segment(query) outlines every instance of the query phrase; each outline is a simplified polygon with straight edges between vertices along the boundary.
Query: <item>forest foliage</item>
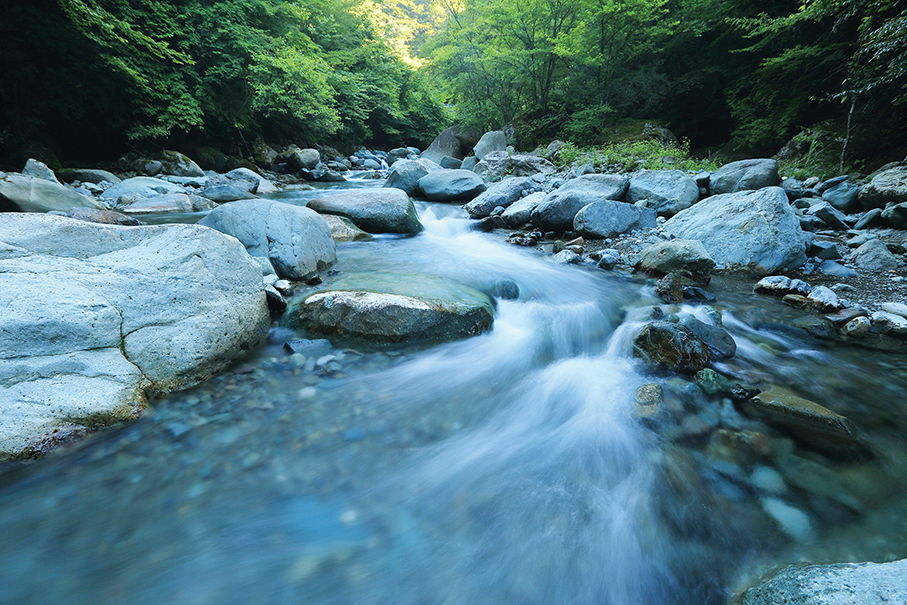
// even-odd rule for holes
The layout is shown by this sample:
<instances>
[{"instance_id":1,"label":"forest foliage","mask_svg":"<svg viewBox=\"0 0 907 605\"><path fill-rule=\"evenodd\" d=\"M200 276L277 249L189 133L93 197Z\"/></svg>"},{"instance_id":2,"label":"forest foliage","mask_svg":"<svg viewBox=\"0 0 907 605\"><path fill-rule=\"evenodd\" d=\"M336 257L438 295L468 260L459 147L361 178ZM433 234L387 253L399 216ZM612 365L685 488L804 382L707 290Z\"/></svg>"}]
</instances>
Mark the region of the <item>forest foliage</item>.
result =
<instances>
[{"instance_id":1,"label":"forest foliage","mask_svg":"<svg viewBox=\"0 0 907 605\"><path fill-rule=\"evenodd\" d=\"M0 153L26 141L54 142L61 153L189 142L239 149L262 134L267 141L344 146L426 144L452 120L483 129L510 128L524 148L559 137L580 146L603 144L607 127L624 119L649 120L668 127L695 148L715 148L730 141L752 154L773 153L796 133L820 125L838 139L841 157L902 152L907 129L907 0L559 0L33 0L9 6L0 25Z\"/></svg>"}]
</instances>

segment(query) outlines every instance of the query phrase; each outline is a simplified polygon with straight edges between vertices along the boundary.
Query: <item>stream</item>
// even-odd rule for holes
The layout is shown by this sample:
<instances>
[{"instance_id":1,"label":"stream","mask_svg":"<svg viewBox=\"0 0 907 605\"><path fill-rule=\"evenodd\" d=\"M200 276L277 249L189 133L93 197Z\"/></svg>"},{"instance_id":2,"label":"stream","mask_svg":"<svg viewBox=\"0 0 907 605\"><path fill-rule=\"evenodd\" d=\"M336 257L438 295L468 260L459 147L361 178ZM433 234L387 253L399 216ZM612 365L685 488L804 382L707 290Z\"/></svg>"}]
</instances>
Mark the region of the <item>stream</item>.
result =
<instances>
[{"instance_id":1,"label":"stream","mask_svg":"<svg viewBox=\"0 0 907 605\"><path fill-rule=\"evenodd\" d=\"M371 345L347 340L300 366L292 364L284 342L310 337L274 323L268 343L209 383L156 400L138 422L102 431L29 465L6 469L0 478L0 603L6 604L445 604L726 604L741 589L775 567L797 562L884 561L907 557L907 399L907 362L898 356L854 348L833 348L772 326L797 313L774 299L751 294L752 281L716 277L708 289L719 298L714 305L738 344L737 356L713 367L754 384L782 385L851 419L879 454L872 460L830 460L736 410L729 400L706 396L685 377L653 371L630 356L631 342L640 325L625 319L636 308L658 303L651 279L582 266L557 265L552 256L507 244L504 233L476 233L460 206L416 202L425 231L416 237L377 236L373 241L337 244L336 277L381 271L442 275L486 291L507 279L520 287L517 300L497 300L493 330L482 335L444 344ZM655 421L636 414L635 391L645 384L661 384L672 419ZM326 192L288 191L270 197L298 205ZM314 290L298 283L296 298Z\"/></svg>"}]
</instances>

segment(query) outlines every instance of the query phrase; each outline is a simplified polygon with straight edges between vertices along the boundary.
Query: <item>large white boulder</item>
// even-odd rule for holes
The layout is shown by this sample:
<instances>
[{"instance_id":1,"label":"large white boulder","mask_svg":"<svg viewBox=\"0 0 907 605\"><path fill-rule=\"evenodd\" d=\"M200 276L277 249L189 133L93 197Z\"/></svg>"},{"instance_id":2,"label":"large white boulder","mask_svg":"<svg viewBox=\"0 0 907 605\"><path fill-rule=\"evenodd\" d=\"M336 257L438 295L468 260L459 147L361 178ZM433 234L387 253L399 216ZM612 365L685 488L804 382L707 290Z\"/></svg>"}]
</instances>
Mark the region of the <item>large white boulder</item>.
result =
<instances>
[{"instance_id":1,"label":"large white boulder","mask_svg":"<svg viewBox=\"0 0 907 605\"><path fill-rule=\"evenodd\" d=\"M15 173L0 173L0 211L25 212L42 212L57 211L66 212L72 208L83 207L100 209L104 207L90 197L76 192L58 183L43 179Z\"/></svg>"},{"instance_id":2,"label":"large white boulder","mask_svg":"<svg viewBox=\"0 0 907 605\"><path fill-rule=\"evenodd\" d=\"M336 261L336 250L330 227L320 215L309 208L268 200L243 200L220 206L211 211L199 224L207 226L237 238L246 248L251 255L268 258L280 277L292 279L304 279L326 269Z\"/></svg>"},{"instance_id":3,"label":"large white boulder","mask_svg":"<svg viewBox=\"0 0 907 605\"><path fill-rule=\"evenodd\" d=\"M714 261L726 269L744 269L767 275L802 266L806 260L806 239L796 214L788 202L784 190L779 187L770 187L752 191L743 191L710 197L679 213L664 224L664 232L668 235L683 239L700 241Z\"/></svg>"},{"instance_id":4,"label":"large white boulder","mask_svg":"<svg viewBox=\"0 0 907 605\"><path fill-rule=\"evenodd\" d=\"M128 227L97 224L52 215L0 213L0 459L34 455L84 429L136 417L144 409L146 394L188 387L209 377L265 339L270 323L260 269L236 239L195 224Z\"/></svg>"},{"instance_id":5,"label":"large white boulder","mask_svg":"<svg viewBox=\"0 0 907 605\"><path fill-rule=\"evenodd\" d=\"M626 202L635 203L645 200L649 208L655 209L658 214L664 216L672 216L696 203L699 199L699 189L694 178L679 170L643 170L635 173L631 177L627 191L623 198Z\"/></svg>"}]
</instances>

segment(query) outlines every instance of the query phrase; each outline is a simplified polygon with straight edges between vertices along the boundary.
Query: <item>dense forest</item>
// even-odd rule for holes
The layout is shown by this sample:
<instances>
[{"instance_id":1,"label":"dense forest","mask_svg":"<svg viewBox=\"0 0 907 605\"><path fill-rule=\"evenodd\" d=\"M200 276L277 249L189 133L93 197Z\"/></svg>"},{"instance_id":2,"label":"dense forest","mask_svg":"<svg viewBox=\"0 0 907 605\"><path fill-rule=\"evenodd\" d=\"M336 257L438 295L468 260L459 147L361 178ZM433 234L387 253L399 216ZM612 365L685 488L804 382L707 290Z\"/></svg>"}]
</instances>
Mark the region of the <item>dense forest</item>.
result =
<instances>
[{"instance_id":1,"label":"dense forest","mask_svg":"<svg viewBox=\"0 0 907 605\"><path fill-rule=\"evenodd\" d=\"M486 129L507 127L524 149L559 138L584 146L605 143L611 126L629 118L663 124L698 150L736 149L745 154L772 154L799 132L810 149L833 142L847 167L903 154L907 123L907 2L856 0L775 0L768 2L729 0L35 0L9 5L0 24L0 154L10 166L30 154L46 159L106 159L131 148L212 146L241 156L260 137L272 144L331 145L347 150L360 146L426 145L440 129L455 122Z\"/></svg>"}]
</instances>

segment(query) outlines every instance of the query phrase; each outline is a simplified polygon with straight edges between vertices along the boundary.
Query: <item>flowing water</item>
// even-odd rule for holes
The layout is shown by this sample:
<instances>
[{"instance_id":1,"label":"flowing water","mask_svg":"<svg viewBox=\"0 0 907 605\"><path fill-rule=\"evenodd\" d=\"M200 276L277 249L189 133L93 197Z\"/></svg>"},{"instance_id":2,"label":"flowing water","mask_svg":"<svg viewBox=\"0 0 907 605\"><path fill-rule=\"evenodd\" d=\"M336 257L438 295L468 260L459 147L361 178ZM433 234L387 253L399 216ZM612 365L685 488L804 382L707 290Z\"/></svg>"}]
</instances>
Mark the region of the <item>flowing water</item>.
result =
<instances>
[{"instance_id":1,"label":"flowing water","mask_svg":"<svg viewBox=\"0 0 907 605\"><path fill-rule=\"evenodd\" d=\"M551 257L506 244L500 236L472 232L460 207L419 203L424 232L415 237L379 236L373 241L338 245L339 275L388 271L443 275L486 291L508 279L520 288L517 300L497 300L494 328L484 335L446 344L379 346L337 341L329 357L295 367L281 344L305 336L275 324L268 345L208 384L156 401L140 421L98 434L35 463L0 475L0 603L371 604L572 604L727 603L735 590L761 570L798 560L889 560L907 556L903 492L906 369L902 358L845 348L830 350L763 324L794 312L753 295L729 280L714 284L725 325L738 341L738 355L718 369L753 381L786 385L850 417L883 455L871 461L830 461L737 412L729 401L707 397L690 384L646 368L628 354L636 324L624 321L629 310L656 303L651 285L640 278L553 263ZM652 382L677 395L670 421L638 418L635 389ZM274 197L301 204L320 192L288 192Z\"/></svg>"}]
</instances>

